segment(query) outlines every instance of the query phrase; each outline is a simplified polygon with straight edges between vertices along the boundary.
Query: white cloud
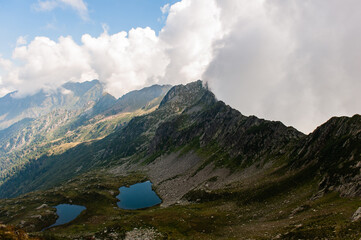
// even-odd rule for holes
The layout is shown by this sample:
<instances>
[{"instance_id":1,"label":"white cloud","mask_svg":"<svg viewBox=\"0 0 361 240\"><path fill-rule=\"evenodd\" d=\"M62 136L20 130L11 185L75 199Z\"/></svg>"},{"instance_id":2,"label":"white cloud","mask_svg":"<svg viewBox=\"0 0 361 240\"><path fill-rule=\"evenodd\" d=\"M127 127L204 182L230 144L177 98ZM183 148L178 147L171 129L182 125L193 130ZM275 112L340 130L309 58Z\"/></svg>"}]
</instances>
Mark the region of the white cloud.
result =
<instances>
[{"instance_id":1,"label":"white cloud","mask_svg":"<svg viewBox=\"0 0 361 240\"><path fill-rule=\"evenodd\" d=\"M162 45L159 44L159 40L154 31L149 28L137 28L129 31L129 33L121 32L110 36L106 31L96 38L86 34L82 36L82 46L75 43L71 37L60 37L57 42L51 40L45 37L37 37L27 45L16 47L12 56L12 61L0 58L0 66L3 70L3 80L0 86L11 86L11 88L19 90L18 97L35 93L41 89L54 89L69 81L83 81L95 79L101 79L105 85L108 92L118 97L132 90L159 82L164 75L168 60ZM15 61L21 64L14 64L13 61Z\"/></svg>"},{"instance_id":2,"label":"white cloud","mask_svg":"<svg viewBox=\"0 0 361 240\"><path fill-rule=\"evenodd\" d=\"M54 0L52 1L42 1L38 0L37 6L36 4L34 8L39 11L50 11L59 6L59 2Z\"/></svg>"},{"instance_id":3,"label":"white cloud","mask_svg":"<svg viewBox=\"0 0 361 240\"><path fill-rule=\"evenodd\" d=\"M161 42L166 48L166 55L170 58L170 62L167 68L164 81L170 83L188 82L200 79L207 66L211 60L213 55L213 43L223 36L220 19L220 10L217 6L214 1L204 0L199 0L195 1L189 0L184 0L171 6L169 12L165 27L161 31L159 35Z\"/></svg>"},{"instance_id":4,"label":"white cloud","mask_svg":"<svg viewBox=\"0 0 361 240\"><path fill-rule=\"evenodd\" d=\"M81 81L88 80L92 78L97 78L98 75L94 72L88 64L89 55L69 37L60 37L58 42L55 42L45 37L37 37L28 45L15 48L12 58L20 63L20 65L10 64L8 60L3 63L4 69L6 65L7 74L3 78L3 85L19 90L20 95L32 94L36 92L41 88L50 89L56 88L68 81Z\"/></svg>"},{"instance_id":5,"label":"white cloud","mask_svg":"<svg viewBox=\"0 0 361 240\"><path fill-rule=\"evenodd\" d=\"M138 28L125 32L109 35L107 31L108 27L104 24L104 32L98 38L86 34L81 37L82 44L78 45L69 37L61 37L57 42L45 37L37 37L27 45L15 48L12 59L22 63L13 66L7 72L5 84L19 90L20 95L32 94L42 88L53 88L58 87L67 81L82 81L98 78L105 84L107 91L116 96L120 96L126 92L156 83L171 83L188 82L201 78L203 72L212 58L212 42L219 37L220 24L218 20L219 10L215 4L207 4L207 8L202 8L208 0L196 1L187 0L174 5L170 9L167 25L162 31L159 38L151 28ZM215 14L210 18L204 18L204 14L209 13Z\"/></svg>"},{"instance_id":6,"label":"white cloud","mask_svg":"<svg viewBox=\"0 0 361 240\"><path fill-rule=\"evenodd\" d=\"M65 88L60 88L61 93L65 95L68 95L74 93L70 90Z\"/></svg>"},{"instance_id":7,"label":"white cloud","mask_svg":"<svg viewBox=\"0 0 361 240\"><path fill-rule=\"evenodd\" d=\"M165 26L157 36L151 28L138 28L110 35L104 27L104 33L97 37L85 34L80 45L76 43L69 37L61 37L57 42L44 37L37 37L27 44L15 48L12 59L0 59L1 89L18 89L21 94L27 94L35 92L42 88L55 88L67 81L82 81L97 78L104 83L109 92L117 96L138 88L155 83L185 83L201 78L208 81L210 86L219 98L248 115L255 115L269 119L282 121L306 132L313 130L316 126L334 115L351 115L361 112L361 104L359 100L361 68L361 29L358 24L361 20L361 2L354 0L289 1L277 0L272 1L260 0L183 0L172 5L166 5L160 10L167 15ZM48 0L50 1L38 1L43 10L50 10L56 7L70 6L81 14L87 14L87 8L83 1Z\"/></svg>"},{"instance_id":8,"label":"white cloud","mask_svg":"<svg viewBox=\"0 0 361 240\"><path fill-rule=\"evenodd\" d=\"M170 8L170 4L168 3L166 4L160 8L162 13L163 14L167 14L168 13Z\"/></svg>"},{"instance_id":9,"label":"white cloud","mask_svg":"<svg viewBox=\"0 0 361 240\"><path fill-rule=\"evenodd\" d=\"M11 71L11 69L13 65L12 61L11 61L7 59L2 58L0 54L0 72L1 70L7 72Z\"/></svg>"},{"instance_id":10,"label":"white cloud","mask_svg":"<svg viewBox=\"0 0 361 240\"><path fill-rule=\"evenodd\" d=\"M121 32L113 35L109 35L105 32L97 38L92 37L86 34L82 36L83 47L91 56L89 64L99 75L99 79L105 83L108 91L115 96L119 96L131 90L159 82L160 79L164 77L165 68L168 63L168 59L164 52L163 48L153 30L149 28L138 28L130 30L129 35L125 32Z\"/></svg>"},{"instance_id":11,"label":"white cloud","mask_svg":"<svg viewBox=\"0 0 361 240\"><path fill-rule=\"evenodd\" d=\"M21 37L18 37L16 44L16 46L24 45L27 44L27 40L25 39L28 37L24 36L19 36Z\"/></svg>"},{"instance_id":12,"label":"white cloud","mask_svg":"<svg viewBox=\"0 0 361 240\"><path fill-rule=\"evenodd\" d=\"M361 39L361 28L357 25L361 20L361 2L353 0L343 2L335 0L327 1L284 1L280 0L274 1L222 1L217 2L221 8L225 19L232 15L232 9L243 9L235 20L227 36L218 43L221 47L217 49L216 54L203 77L209 81L211 86L219 97L246 114L252 114L274 120L280 120L289 125L292 125L307 133L334 115L351 115L361 112L361 103L359 95L361 88L361 82L358 78L361 74L361 48L359 43ZM221 22L227 25L227 20Z\"/></svg>"},{"instance_id":13,"label":"white cloud","mask_svg":"<svg viewBox=\"0 0 361 240\"><path fill-rule=\"evenodd\" d=\"M35 10L42 11L50 11L58 7L64 7L68 6L75 10L76 10L83 20L88 20L89 16L88 15L88 10L87 6L83 0L47 0L41 1L43 0L38 0L38 3L34 6Z\"/></svg>"}]
</instances>

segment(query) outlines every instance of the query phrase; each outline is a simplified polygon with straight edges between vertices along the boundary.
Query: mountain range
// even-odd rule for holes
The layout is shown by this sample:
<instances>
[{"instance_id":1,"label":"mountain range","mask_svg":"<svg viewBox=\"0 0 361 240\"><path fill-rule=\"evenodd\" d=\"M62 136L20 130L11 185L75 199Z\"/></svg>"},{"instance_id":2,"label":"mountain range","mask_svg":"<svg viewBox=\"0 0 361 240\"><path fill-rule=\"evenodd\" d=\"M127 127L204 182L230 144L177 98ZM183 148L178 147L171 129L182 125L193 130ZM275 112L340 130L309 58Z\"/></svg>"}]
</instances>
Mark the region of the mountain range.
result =
<instances>
[{"instance_id":1,"label":"mountain range","mask_svg":"<svg viewBox=\"0 0 361 240\"><path fill-rule=\"evenodd\" d=\"M245 115L218 100L201 80L184 85L156 85L129 93L117 99L104 91L99 81L90 82L65 84L55 93L41 93L21 99L12 93L0 99L1 130L0 137L0 221L24 229L34 236L47 239L95 238L100 239L130 239L133 234L152 239L359 239L361 226L357 216L361 195L361 116L356 114L352 117L334 117L307 135L278 121L271 121ZM134 212L117 209L115 196L122 185L126 186L149 179L162 201L162 205ZM87 211L69 224L40 232L57 218L52 207L63 202L80 204L87 207Z\"/></svg>"}]
</instances>

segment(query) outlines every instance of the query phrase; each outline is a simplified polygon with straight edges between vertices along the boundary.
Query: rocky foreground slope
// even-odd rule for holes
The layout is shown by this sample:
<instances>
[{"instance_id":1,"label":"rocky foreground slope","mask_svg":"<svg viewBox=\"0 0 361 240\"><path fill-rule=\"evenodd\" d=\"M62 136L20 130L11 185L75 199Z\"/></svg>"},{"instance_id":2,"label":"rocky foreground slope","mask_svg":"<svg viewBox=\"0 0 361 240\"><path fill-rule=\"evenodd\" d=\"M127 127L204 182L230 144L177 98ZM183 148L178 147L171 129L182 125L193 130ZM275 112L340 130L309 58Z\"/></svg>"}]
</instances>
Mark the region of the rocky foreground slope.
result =
<instances>
[{"instance_id":1,"label":"rocky foreground slope","mask_svg":"<svg viewBox=\"0 0 361 240\"><path fill-rule=\"evenodd\" d=\"M217 99L201 82L172 87L160 102L157 109L144 115L135 117L123 126L115 129L112 133L101 139L82 143L61 152L32 159L26 167L0 186L0 197L13 197L36 190L36 192L0 202L3 207L1 221L25 227L28 231L35 232L47 225L52 217L33 209L38 204L54 205L58 202L74 202L87 206L87 212L72 224L51 230L56 236L73 238L84 236L111 239L110 233L122 239L138 228L157 233L154 237L189 239L247 238L262 239L278 238L291 239L330 239L359 239L361 222L351 218L360 205L361 191L360 180L361 164L361 116L333 118L307 136L293 128L284 126L281 122L267 121L253 116L247 117ZM134 212L114 209L117 187L141 181L149 178L163 201L162 206ZM127 108L128 101L122 105L115 108ZM42 216L35 221L31 216ZM99 224L104 222L105 229Z\"/></svg>"}]
</instances>

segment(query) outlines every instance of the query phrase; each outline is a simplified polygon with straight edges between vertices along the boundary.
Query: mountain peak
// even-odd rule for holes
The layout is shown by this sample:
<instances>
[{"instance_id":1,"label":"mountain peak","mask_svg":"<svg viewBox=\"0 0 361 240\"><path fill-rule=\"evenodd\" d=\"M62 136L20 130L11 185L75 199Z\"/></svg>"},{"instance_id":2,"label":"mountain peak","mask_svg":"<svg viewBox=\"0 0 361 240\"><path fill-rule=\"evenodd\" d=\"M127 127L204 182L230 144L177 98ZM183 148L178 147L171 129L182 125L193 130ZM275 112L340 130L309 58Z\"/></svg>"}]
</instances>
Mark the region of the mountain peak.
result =
<instances>
[{"instance_id":1,"label":"mountain peak","mask_svg":"<svg viewBox=\"0 0 361 240\"><path fill-rule=\"evenodd\" d=\"M190 106L200 100L206 92L208 92L207 88L203 87L203 83L201 80L197 80L199 81L192 82L185 85L179 85L172 87L162 100L159 106L159 108L166 108L173 111L178 112L183 111L185 108Z\"/></svg>"},{"instance_id":2,"label":"mountain peak","mask_svg":"<svg viewBox=\"0 0 361 240\"><path fill-rule=\"evenodd\" d=\"M73 92L76 96L81 96L85 94L87 92L94 87L97 87L102 89L102 86L99 80L91 80L93 81L77 82L68 82L62 85L62 87Z\"/></svg>"}]
</instances>

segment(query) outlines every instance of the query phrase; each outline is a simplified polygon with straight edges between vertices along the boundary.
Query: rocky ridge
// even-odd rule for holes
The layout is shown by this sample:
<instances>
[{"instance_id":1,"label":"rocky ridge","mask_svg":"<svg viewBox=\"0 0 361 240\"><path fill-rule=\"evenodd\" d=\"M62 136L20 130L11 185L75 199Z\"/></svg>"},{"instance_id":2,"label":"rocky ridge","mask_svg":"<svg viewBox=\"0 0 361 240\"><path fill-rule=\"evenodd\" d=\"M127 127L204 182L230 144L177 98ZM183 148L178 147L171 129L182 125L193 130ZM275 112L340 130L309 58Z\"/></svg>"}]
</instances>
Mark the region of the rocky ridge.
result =
<instances>
[{"instance_id":1,"label":"rocky ridge","mask_svg":"<svg viewBox=\"0 0 361 240\"><path fill-rule=\"evenodd\" d=\"M291 127L287 127L280 122L269 121L252 116L245 116L218 100L200 80L192 83L171 88L162 100L158 99L159 107L140 116L133 117L127 124L115 129L106 137L82 143L58 153L33 159L24 170L0 187L0 195L5 196L15 196L34 190L41 190L20 197L24 203L31 199L39 206L50 199L54 202L61 196L67 201L71 200L91 207L88 212L72 225L84 232L88 225L81 227L80 223L95 224L106 219L109 228L100 226L97 234L86 233L106 240L110 232L120 237L142 237L156 234L185 239L194 236L201 239L237 237L267 239L277 238L292 239L311 239L320 238L353 239L358 233L359 225L358 212L360 193L359 189L360 159L360 116L332 118L307 136ZM115 201L113 196L120 184L136 183L145 179L150 179L163 201L162 206L136 212L124 212L114 207ZM12 222L18 223L16 208L12 208L13 200L9 199L2 203ZM38 215L28 205L30 218ZM86 112L83 119L86 123L92 112ZM114 103L114 99L106 97L105 101ZM107 210L101 213L97 210L100 206ZM35 201L44 194L41 204ZM103 199L110 202L104 205Z\"/></svg>"}]
</instances>

